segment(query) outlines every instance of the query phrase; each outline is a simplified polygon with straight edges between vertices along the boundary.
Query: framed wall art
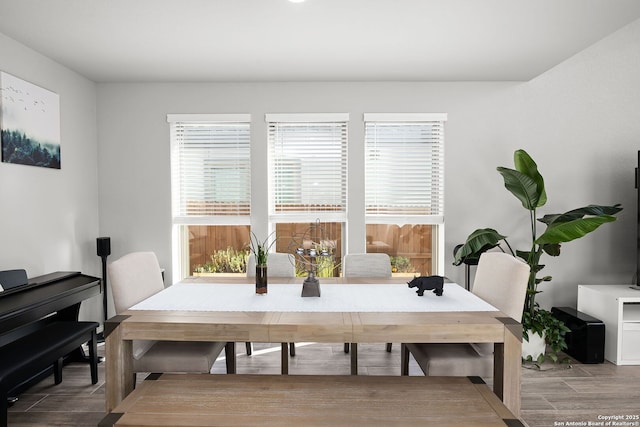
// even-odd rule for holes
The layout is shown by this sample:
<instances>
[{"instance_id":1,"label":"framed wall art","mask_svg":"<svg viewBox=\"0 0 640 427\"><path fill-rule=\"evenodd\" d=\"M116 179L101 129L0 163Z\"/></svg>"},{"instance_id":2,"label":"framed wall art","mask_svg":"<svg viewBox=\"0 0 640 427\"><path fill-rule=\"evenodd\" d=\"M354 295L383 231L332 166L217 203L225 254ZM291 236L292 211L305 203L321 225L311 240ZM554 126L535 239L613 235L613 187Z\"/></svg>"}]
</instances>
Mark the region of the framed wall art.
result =
<instances>
[{"instance_id":1,"label":"framed wall art","mask_svg":"<svg viewBox=\"0 0 640 427\"><path fill-rule=\"evenodd\" d=\"M2 162L36 166L57 169L61 169L60 146L60 110L59 95L48 90L4 72L0 72L0 119L2 158Z\"/></svg>"}]
</instances>

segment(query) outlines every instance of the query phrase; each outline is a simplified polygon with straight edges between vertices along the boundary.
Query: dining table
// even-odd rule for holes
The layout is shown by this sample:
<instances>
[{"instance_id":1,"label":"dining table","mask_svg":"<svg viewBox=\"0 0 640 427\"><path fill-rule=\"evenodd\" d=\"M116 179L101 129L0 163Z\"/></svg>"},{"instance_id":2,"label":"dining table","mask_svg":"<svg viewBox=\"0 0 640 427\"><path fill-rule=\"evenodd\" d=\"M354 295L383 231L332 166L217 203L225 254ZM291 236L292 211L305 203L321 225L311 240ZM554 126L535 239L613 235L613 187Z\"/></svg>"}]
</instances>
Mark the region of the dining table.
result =
<instances>
[{"instance_id":1,"label":"dining table","mask_svg":"<svg viewBox=\"0 0 640 427\"><path fill-rule=\"evenodd\" d=\"M287 278L269 277L267 294L255 294L255 278L239 277L189 277L144 300L105 322L106 411L110 412L134 389L132 365L132 340L147 340L288 343L302 342L347 343L494 343L494 362L493 391L514 415L520 415L521 324L456 283L445 283L442 296L427 290L422 297L407 285L407 278L340 277L320 279L320 297L301 297L303 278ZM288 356L283 344L283 365ZM357 353L351 356L357 364Z\"/></svg>"}]
</instances>

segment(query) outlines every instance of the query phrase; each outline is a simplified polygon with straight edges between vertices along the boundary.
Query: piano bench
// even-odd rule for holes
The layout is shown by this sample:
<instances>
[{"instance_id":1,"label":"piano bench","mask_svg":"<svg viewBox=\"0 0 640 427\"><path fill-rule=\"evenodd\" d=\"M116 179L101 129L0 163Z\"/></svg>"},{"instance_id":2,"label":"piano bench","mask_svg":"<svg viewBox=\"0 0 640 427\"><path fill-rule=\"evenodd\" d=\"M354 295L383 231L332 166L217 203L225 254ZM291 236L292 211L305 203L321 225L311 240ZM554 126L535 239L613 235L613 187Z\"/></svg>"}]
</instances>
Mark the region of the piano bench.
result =
<instances>
[{"instance_id":1,"label":"piano bench","mask_svg":"<svg viewBox=\"0 0 640 427\"><path fill-rule=\"evenodd\" d=\"M80 321L54 321L46 326L7 344L2 347L2 362L0 366L0 422L0 427L7 425L7 399L9 391L21 383L53 365L55 384L59 384L62 380L62 367L64 357L85 343L89 345L89 359L92 385L98 382L97 366L98 362L96 328L100 325L96 322Z\"/></svg>"}]
</instances>

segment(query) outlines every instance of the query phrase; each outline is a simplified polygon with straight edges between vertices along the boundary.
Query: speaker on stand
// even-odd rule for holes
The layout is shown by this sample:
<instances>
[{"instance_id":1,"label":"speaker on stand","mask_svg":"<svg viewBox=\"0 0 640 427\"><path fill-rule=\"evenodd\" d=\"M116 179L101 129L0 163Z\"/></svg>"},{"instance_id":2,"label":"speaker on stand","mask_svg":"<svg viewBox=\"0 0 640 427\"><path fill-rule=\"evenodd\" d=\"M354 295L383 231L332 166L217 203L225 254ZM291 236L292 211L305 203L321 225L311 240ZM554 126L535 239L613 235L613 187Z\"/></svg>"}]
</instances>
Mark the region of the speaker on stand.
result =
<instances>
[{"instance_id":1,"label":"speaker on stand","mask_svg":"<svg viewBox=\"0 0 640 427\"><path fill-rule=\"evenodd\" d=\"M102 261L102 285L103 303L103 307L104 321L106 322L108 316L107 313L107 258L111 253L110 241L110 237L99 237L96 239L97 245L97 255L101 257ZM99 337L99 341L104 341L104 329L105 325L103 321L103 331Z\"/></svg>"}]
</instances>

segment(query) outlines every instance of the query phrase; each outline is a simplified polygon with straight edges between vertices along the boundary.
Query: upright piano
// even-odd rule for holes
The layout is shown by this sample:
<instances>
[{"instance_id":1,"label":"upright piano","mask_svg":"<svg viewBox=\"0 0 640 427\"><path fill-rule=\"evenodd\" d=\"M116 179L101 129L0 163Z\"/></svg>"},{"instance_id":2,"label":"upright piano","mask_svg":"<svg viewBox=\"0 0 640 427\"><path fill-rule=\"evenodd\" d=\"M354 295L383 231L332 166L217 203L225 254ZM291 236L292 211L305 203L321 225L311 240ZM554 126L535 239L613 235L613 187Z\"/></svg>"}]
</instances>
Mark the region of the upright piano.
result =
<instances>
[{"instance_id":1,"label":"upright piano","mask_svg":"<svg viewBox=\"0 0 640 427\"><path fill-rule=\"evenodd\" d=\"M101 279L76 272L56 272L28 279L26 283L0 291L0 355L4 345L28 334L54 321L61 320L70 320L77 321L81 302L101 293ZM29 379L14 389L16 395L48 372L43 372L36 377ZM78 359L85 359L80 347L70 358Z\"/></svg>"}]
</instances>

